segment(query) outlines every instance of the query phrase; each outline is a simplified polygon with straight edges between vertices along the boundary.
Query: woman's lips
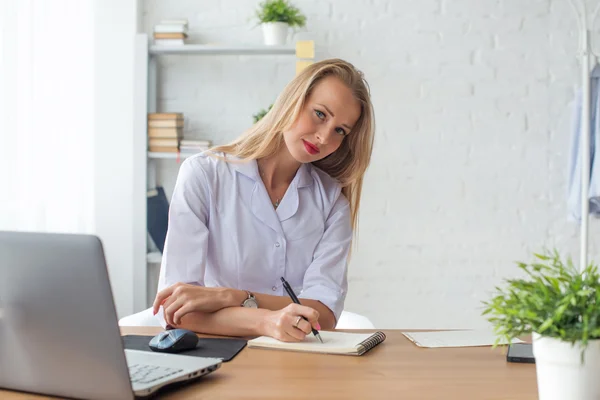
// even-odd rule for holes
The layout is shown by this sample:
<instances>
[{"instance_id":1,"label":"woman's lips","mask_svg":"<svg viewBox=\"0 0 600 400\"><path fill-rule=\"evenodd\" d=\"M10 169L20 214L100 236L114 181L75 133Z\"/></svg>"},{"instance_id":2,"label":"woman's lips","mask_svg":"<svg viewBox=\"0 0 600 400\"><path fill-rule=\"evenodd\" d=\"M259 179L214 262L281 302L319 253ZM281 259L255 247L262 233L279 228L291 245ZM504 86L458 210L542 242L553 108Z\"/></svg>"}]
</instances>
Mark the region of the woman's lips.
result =
<instances>
[{"instance_id":1,"label":"woman's lips","mask_svg":"<svg viewBox=\"0 0 600 400\"><path fill-rule=\"evenodd\" d=\"M314 145L311 143L304 140L303 139L303 143L307 152L312 155L318 154L319 153L319 149Z\"/></svg>"}]
</instances>

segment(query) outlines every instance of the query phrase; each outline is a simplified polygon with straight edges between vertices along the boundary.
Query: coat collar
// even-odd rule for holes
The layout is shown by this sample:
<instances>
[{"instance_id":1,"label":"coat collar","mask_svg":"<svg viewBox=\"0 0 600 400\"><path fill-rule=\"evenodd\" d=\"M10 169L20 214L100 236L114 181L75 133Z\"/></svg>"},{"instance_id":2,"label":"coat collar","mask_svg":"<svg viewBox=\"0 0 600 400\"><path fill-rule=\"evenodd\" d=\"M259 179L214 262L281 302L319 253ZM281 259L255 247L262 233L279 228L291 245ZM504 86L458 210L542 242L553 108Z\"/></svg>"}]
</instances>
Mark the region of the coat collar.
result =
<instances>
[{"instance_id":1,"label":"coat collar","mask_svg":"<svg viewBox=\"0 0 600 400\"><path fill-rule=\"evenodd\" d=\"M283 234L281 222L290 218L297 212L299 205L299 198L298 189L310 186L313 181L311 173L312 165L302 163L286 192L277 210L273 207L265 187L260 177L256 160L246 161L242 162L235 158L230 164L238 173L246 177L240 185L240 194L244 201L251 211L257 218L277 232Z\"/></svg>"},{"instance_id":2,"label":"coat collar","mask_svg":"<svg viewBox=\"0 0 600 400\"><path fill-rule=\"evenodd\" d=\"M249 178L255 181L261 181L256 160L241 161L237 158L232 158L231 166L239 172ZM312 185L313 179L311 174L312 170L312 164L307 164L303 163L299 168L292 182L297 181L297 187L300 188Z\"/></svg>"}]
</instances>

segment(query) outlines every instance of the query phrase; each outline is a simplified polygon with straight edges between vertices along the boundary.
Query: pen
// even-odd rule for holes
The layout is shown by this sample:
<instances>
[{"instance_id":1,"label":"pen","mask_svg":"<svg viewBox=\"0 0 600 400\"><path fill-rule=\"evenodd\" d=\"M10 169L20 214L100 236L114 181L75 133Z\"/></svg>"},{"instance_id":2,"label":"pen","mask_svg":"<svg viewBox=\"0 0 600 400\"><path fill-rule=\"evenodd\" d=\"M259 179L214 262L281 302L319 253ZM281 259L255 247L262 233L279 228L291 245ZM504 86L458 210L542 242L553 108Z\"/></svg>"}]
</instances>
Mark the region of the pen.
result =
<instances>
[{"instance_id":1,"label":"pen","mask_svg":"<svg viewBox=\"0 0 600 400\"><path fill-rule=\"evenodd\" d=\"M301 304L299 300L286 280L282 277L281 276L281 280L283 284L283 286L290 297L295 304ZM324 342L323 341L318 331L315 329L311 327L313 333L315 337L317 337L322 344ZM308 320L304 317L301 318L308 322Z\"/></svg>"}]
</instances>

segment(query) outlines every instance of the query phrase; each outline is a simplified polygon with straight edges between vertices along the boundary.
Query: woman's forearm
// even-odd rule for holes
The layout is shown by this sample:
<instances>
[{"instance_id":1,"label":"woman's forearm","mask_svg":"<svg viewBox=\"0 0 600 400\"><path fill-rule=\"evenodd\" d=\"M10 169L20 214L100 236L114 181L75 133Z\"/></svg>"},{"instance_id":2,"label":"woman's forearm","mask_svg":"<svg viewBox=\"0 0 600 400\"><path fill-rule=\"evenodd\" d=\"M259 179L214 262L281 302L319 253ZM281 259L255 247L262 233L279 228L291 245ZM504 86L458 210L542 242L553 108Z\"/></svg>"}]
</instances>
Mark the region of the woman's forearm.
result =
<instances>
[{"instance_id":1,"label":"woman's forearm","mask_svg":"<svg viewBox=\"0 0 600 400\"><path fill-rule=\"evenodd\" d=\"M247 308L246 307L228 307L212 313L192 312L183 316L180 324L175 327L179 328L188 329L199 333L230 336L255 336L268 335L267 324L267 316L271 310Z\"/></svg>"},{"instance_id":2,"label":"woman's forearm","mask_svg":"<svg viewBox=\"0 0 600 400\"><path fill-rule=\"evenodd\" d=\"M319 323L324 330L335 329L336 320L332 311L326 306L318 300L304 299L300 299L301 304L313 308L319 313ZM275 311L282 309L292 302L289 296L277 296L258 293L254 293L260 308ZM231 289L231 296L229 296L230 301L228 302L227 306L232 307L240 306L247 297L247 293L243 290Z\"/></svg>"}]
</instances>

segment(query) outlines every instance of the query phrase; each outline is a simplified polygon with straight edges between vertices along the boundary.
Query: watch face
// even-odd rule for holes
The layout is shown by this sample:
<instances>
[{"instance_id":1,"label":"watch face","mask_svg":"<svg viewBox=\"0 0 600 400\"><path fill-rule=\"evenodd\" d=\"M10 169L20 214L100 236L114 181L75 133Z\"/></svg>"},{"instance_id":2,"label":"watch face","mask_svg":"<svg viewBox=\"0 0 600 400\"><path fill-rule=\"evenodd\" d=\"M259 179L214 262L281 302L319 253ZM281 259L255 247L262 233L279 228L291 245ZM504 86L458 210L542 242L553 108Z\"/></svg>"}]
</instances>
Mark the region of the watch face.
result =
<instances>
[{"instance_id":1,"label":"watch face","mask_svg":"<svg viewBox=\"0 0 600 400\"><path fill-rule=\"evenodd\" d=\"M253 299L249 298L251 299L246 299L243 304L244 307L253 308L258 308L258 305L255 299Z\"/></svg>"}]
</instances>

